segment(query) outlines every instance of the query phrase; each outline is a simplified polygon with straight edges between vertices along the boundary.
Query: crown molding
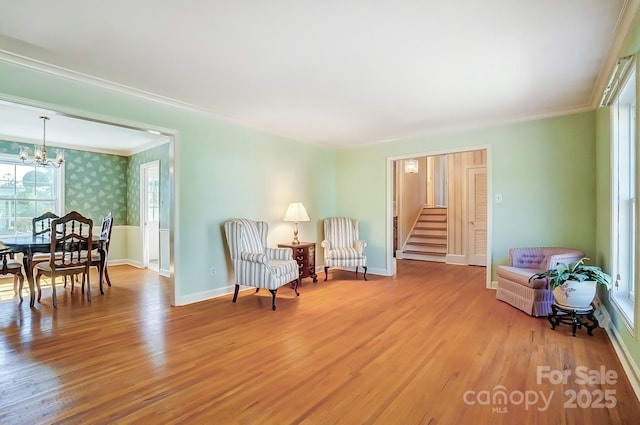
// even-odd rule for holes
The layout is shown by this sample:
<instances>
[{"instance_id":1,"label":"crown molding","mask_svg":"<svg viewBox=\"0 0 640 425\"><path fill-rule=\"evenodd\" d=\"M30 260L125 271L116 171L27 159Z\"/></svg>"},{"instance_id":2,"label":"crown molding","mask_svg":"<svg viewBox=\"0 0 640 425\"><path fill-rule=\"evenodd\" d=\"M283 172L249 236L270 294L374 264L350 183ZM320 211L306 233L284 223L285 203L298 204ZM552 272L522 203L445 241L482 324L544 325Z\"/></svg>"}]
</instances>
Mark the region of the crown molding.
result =
<instances>
[{"instance_id":1,"label":"crown molding","mask_svg":"<svg viewBox=\"0 0 640 425\"><path fill-rule=\"evenodd\" d=\"M607 56L601 65L599 73L591 95L591 104L593 109L599 108L603 93L606 88L612 73L619 58L626 55L623 50L628 44L632 35L632 31L636 26L640 18L639 12L640 10L640 1L636 0L625 0L615 27Z\"/></svg>"},{"instance_id":2,"label":"crown molding","mask_svg":"<svg viewBox=\"0 0 640 425\"><path fill-rule=\"evenodd\" d=\"M297 142L321 146L323 144L301 139L266 128L258 127L241 120L220 115L206 108L197 105L138 89L118 83L48 63L11 52L0 48L0 61L6 62L63 78L90 85L107 90L116 92L185 111L204 115L214 119L273 135ZM84 114L78 112L73 114L78 117L85 118ZM107 120L97 120L106 123L111 123ZM173 132L162 132L169 134Z\"/></svg>"},{"instance_id":3,"label":"crown molding","mask_svg":"<svg viewBox=\"0 0 640 425\"><path fill-rule=\"evenodd\" d=\"M168 97L159 95L87 74L65 68L4 50L0 48L0 60L6 62L71 80L132 96L145 100L198 113L212 114L212 112L199 106Z\"/></svg>"}]
</instances>

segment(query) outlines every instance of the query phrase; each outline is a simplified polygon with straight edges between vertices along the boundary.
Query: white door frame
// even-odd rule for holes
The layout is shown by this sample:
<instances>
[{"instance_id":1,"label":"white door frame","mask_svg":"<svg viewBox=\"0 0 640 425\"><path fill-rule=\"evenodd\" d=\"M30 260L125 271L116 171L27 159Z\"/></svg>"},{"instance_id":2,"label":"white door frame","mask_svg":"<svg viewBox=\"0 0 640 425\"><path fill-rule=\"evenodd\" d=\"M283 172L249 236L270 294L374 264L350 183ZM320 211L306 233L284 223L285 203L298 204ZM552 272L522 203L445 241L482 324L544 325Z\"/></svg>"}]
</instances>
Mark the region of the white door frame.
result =
<instances>
[{"instance_id":1,"label":"white door frame","mask_svg":"<svg viewBox=\"0 0 640 425\"><path fill-rule=\"evenodd\" d=\"M394 161L426 156L433 156L450 154L462 152L485 150L487 157L486 169L487 171L487 249L486 288L493 288L492 283L492 252L491 248L492 234L492 180L491 176L492 162L491 145L479 145L468 147L436 151L418 152L397 156L387 157L387 192L386 223L387 232L386 239L386 269L389 275L394 275L396 272L396 263L393 254L393 208L394 192L393 165Z\"/></svg>"},{"instance_id":2,"label":"white door frame","mask_svg":"<svg viewBox=\"0 0 640 425\"><path fill-rule=\"evenodd\" d=\"M143 267L149 268L151 271L159 272L160 247L159 246L160 235L159 228L157 234L158 242L158 265L153 265L150 263L147 218L148 190L147 179L149 171L153 169L157 169L157 173L159 177L160 165L160 160L151 161L151 162L144 163L140 165L140 218L141 240Z\"/></svg>"}]
</instances>

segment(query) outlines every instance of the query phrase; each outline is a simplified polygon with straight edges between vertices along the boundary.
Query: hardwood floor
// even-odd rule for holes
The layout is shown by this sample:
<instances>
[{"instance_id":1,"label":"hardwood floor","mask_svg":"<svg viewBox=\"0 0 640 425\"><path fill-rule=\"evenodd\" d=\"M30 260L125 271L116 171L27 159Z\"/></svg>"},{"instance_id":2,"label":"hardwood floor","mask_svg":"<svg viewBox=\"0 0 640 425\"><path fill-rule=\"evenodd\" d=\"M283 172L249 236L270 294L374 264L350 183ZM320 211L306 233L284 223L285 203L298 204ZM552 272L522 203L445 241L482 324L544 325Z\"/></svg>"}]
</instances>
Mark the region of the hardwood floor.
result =
<instances>
[{"instance_id":1,"label":"hardwood floor","mask_svg":"<svg viewBox=\"0 0 640 425\"><path fill-rule=\"evenodd\" d=\"M596 329L591 337L582 328L574 338L566 324L553 331L545 318L532 318L495 298L495 292L484 288L485 269L402 260L395 278L368 275L370 281L354 280L354 273L334 271L327 282L305 280L298 297L286 286L278 292L277 310L272 312L269 292L242 291L235 305L229 296L181 307L169 307L168 281L154 273L126 266L110 267L113 286L100 295L94 276L92 303L82 298L79 290L59 289L57 310L52 309L50 288L45 287L41 304L30 310L27 297L21 305L14 299L0 301L0 424L16 424L448 424L635 424L640 416L640 405L603 329ZM587 371L593 382L602 369L607 377L602 383L579 381ZM553 380L570 371L565 383Z\"/></svg>"}]
</instances>

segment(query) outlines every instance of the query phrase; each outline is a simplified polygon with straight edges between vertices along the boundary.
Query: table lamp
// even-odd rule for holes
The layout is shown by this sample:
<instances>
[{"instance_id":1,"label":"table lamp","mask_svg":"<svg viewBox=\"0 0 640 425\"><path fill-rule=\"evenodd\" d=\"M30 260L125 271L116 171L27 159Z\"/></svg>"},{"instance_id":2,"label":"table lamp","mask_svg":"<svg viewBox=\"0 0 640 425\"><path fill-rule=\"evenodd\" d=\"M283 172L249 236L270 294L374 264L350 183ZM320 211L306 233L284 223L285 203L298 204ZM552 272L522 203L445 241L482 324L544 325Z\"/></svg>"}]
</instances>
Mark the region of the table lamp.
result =
<instances>
[{"instance_id":1,"label":"table lamp","mask_svg":"<svg viewBox=\"0 0 640 425\"><path fill-rule=\"evenodd\" d=\"M287 222L294 222L294 238L291 244L299 244L298 235L298 228L297 226L298 222L310 221L309 217L302 203L296 202L298 203L291 203L288 208L286 212L285 216L283 220Z\"/></svg>"}]
</instances>

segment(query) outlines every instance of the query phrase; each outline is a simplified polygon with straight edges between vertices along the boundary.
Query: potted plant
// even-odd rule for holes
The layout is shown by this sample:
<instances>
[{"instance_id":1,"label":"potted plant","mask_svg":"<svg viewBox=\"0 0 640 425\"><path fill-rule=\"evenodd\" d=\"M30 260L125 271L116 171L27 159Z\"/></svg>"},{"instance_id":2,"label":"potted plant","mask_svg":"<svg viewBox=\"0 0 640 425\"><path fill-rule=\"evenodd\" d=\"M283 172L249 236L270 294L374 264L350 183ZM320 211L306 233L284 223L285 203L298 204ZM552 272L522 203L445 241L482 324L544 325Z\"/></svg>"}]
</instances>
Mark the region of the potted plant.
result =
<instances>
[{"instance_id":1,"label":"potted plant","mask_svg":"<svg viewBox=\"0 0 640 425\"><path fill-rule=\"evenodd\" d=\"M597 285L602 285L610 290L612 283L612 278L598 267L584 264L588 257L584 257L579 260L570 264L558 263L555 267L543 272L532 275L529 280L547 278L556 301L559 306L577 310L584 310L589 309L592 302L595 297Z\"/></svg>"}]
</instances>

